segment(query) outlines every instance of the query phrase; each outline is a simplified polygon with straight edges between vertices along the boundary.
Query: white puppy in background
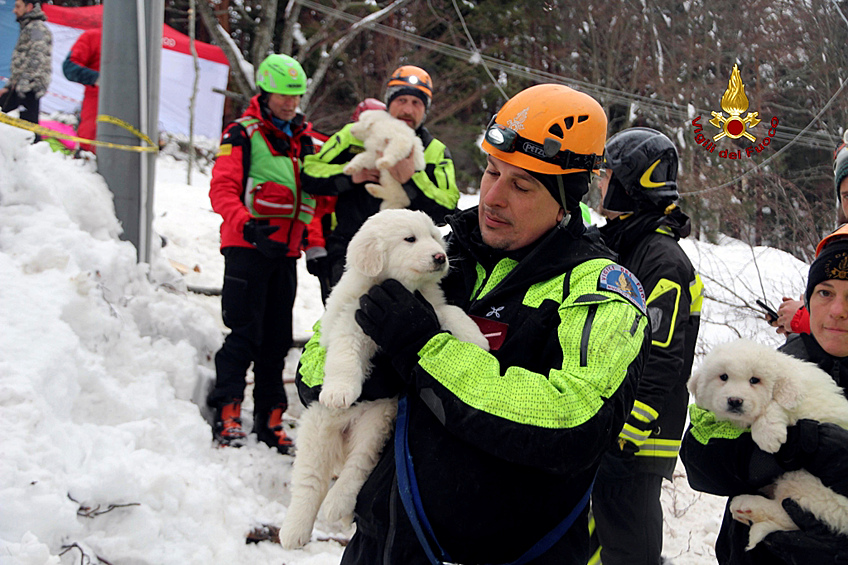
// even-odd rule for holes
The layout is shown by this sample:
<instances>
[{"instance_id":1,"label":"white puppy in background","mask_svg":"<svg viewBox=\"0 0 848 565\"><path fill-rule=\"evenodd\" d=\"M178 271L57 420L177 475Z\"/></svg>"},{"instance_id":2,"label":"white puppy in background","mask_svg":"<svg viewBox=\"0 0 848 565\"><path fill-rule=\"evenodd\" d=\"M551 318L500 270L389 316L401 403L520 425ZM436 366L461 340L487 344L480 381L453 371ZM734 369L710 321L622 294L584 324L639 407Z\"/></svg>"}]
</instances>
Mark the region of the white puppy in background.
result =
<instances>
[{"instance_id":1,"label":"white puppy in background","mask_svg":"<svg viewBox=\"0 0 848 565\"><path fill-rule=\"evenodd\" d=\"M392 175L389 170L412 153L415 172L425 169L424 149L422 141L406 123L392 116L384 110L369 110L361 113L357 122L353 124L350 131L357 138L363 141L365 151L357 155L344 167L343 172L348 175L367 169L378 169L380 173L380 184L368 183L364 186L372 196L382 199L380 210L406 208L411 203L402 185Z\"/></svg>"},{"instance_id":2,"label":"white puppy in background","mask_svg":"<svg viewBox=\"0 0 848 565\"><path fill-rule=\"evenodd\" d=\"M718 345L708 354L687 383L697 405L714 413L717 419L731 422L742 429L750 427L752 438L763 451L776 453L786 440L788 427L805 418L838 425L848 428L848 402L841 389L830 376L815 365L795 358L753 341L742 339ZM742 495L734 497L730 506L734 519L751 525L747 550L751 549L772 531L798 529L781 505L782 500L790 498L830 527L836 533L848 534L848 499L827 488L818 478L804 470L783 473L772 486L774 496Z\"/></svg>"},{"instance_id":3,"label":"white puppy in background","mask_svg":"<svg viewBox=\"0 0 848 565\"><path fill-rule=\"evenodd\" d=\"M390 278L398 280L410 291L419 291L433 307L442 328L451 332L457 339L469 342L488 351L489 345L476 323L459 308L447 304L438 283L448 272L449 264L441 234L425 212L405 210L386 210L369 218L351 240L346 257L346 271L328 298L325 313L321 320L321 345L326 348L323 385L319 402L311 404L300 417L296 455L292 474L291 499L280 533L281 544L288 549L301 547L309 541L314 522L321 507L328 522L347 526L351 523L357 494L377 462L385 441L389 437L397 409L397 399L384 399L353 404L360 395L363 383L371 372L371 359L378 349L376 343L363 332L353 317L359 306L359 298L373 286ZM331 490L329 486L334 474L338 476Z\"/></svg>"}]
</instances>

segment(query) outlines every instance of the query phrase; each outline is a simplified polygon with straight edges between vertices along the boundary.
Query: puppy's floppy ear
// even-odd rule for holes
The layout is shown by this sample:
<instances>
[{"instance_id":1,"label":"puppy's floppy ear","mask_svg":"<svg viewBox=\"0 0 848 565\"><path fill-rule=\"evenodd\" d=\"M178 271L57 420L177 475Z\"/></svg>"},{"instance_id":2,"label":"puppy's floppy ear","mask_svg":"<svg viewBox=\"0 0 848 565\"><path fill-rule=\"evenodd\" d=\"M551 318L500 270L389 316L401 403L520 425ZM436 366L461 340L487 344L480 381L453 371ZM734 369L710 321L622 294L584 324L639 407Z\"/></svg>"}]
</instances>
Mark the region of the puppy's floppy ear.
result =
<instances>
[{"instance_id":1,"label":"puppy's floppy ear","mask_svg":"<svg viewBox=\"0 0 848 565\"><path fill-rule=\"evenodd\" d=\"M348 247L347 254L347 260L351 267L362 274L368 277L376 277L381 273L384 267L385 253L384 239L372 229L366 229L360 228L359 232L353 237Z\"/></svg>"},{"instance_id":2,"label":"puppy's floppy ear","mask_svg":"<svg viewBox=\"0 0 848 565\"><path fill-rule=\"evenodd\" d=\"M788 410L792 410L796 408L800 400L803 393L792 379L785 375L776 376L772 394L773 400L782 407Z\"/></svg>"},{"instance_id":3,"label":"puppy's floppy ear","mask_svg":"<svg viewBox=\"0 0 848 565\"><path fill-rule=\"evenodd\" d=\"M693 371L687 383L687 388L693 397L697 400L699 396L701 387L702 381L705 378L704 373L700 368L699 370Z\"/></svg>"}]
</instances>

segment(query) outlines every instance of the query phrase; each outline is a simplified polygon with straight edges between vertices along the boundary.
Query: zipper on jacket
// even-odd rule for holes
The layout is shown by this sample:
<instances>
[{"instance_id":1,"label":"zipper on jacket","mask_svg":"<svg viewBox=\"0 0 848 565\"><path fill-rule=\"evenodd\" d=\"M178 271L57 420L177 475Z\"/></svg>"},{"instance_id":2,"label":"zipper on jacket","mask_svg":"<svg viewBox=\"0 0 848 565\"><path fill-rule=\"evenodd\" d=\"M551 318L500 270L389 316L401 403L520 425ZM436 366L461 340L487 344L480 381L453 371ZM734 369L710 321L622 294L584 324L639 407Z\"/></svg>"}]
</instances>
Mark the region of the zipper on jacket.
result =
<instances>
[{"instance_id":1,"label":"zipper on jacket","mask_svg":"<svg viewBox=\"0 0 848 565\"><path fill-rule=\"evenodd\" d=\"M580 366L585 368L588 364L588 346L593 323L597 308L597 304L592 304L588 310L586 320L584 324L581 338L580 351Z\"/></svg>"}]
</instances>

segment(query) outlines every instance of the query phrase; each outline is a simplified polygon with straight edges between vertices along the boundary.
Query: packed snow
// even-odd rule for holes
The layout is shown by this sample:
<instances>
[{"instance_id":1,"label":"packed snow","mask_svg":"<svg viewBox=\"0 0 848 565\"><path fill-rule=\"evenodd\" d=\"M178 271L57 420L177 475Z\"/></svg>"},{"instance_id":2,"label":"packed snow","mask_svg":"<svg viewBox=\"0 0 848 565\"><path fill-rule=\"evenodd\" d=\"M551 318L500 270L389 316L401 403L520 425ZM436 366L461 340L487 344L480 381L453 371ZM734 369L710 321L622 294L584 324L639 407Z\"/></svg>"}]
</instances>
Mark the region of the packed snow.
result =
<instances>
[{"instance_id":1,"label":"packed snow","mask_svg":"<svg viewBox=\"0 0 848 565\"><path fill-rule=\"evenodd\" d=\"M219 217L212 210L208 199L209 175L194 170L192 185L186 185L186 162L160 155L156 173L154 230L168 242L160 249L158 236L152 264L138 264L134 247L121 239L110 192L92 162L52 153L46 143L31 144L27 133L0 124L0 426L0 564L40 565L98 562L159 565L261 563L296 565L337 565L350 532L328 532L320 521L307 548L290 552L271 542L245 543L250 532L281 523L286 511L292 460L254 441L242 449L216 448L199 404L214 374L213 357L224 336L219 299L188 290L220 288L224 264L218 250ZM782 295L797 296L802 290L807 266L784 252L725 239L718 244L687 240L682 244L704 279L707 298L703 307L699 355L716 343L744 335L777 346L781 340L764 321L753 300L764 297L776 307ZM714 544L725 500L690 490L680 464L673 483L665 484L662 501L665 509L664 554L677 565L714 563ZM322 310L318 284L300 260L294 336L305 339ZM300 409L293 386L289 383L291 434ZM291 350L283 378L291 381L300 351ZM462 196L461 208L475 205L475 196ZM251 421L247 399L245 421Z\"/></svg>"}]
</instances>

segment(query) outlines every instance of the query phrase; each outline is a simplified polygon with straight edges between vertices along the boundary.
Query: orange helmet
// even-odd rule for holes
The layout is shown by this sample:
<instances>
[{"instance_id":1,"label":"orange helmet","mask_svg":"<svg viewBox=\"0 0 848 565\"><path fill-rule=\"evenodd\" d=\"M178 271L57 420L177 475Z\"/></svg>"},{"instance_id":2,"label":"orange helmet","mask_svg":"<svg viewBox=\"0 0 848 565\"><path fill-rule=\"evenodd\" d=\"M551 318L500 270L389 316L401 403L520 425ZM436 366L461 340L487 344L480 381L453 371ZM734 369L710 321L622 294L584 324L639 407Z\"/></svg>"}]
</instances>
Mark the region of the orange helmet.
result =
<instances>
[{"instance_id":1,"label":"orange helmet","mask_svg":"<svg viewBox=\"0 0 848 565\"><path fill-rule=\"evenodd\" d=\"M599 168L602 161L607 128L607 118L601 105L590 96L560 84L540 84L523 90L506 102L489 124L481 146L488 154L503 161L531 172L547 175L561 175L580 172L589 172Z\"/></svg>"},{"instance_id":2,"label":"orange helmet","mask_svg":"<svg viewBox=\"0 0 848 565\"><path fill-rule=\"evenodd\" d=\"M400 67L394 71L388 81L386 93L385 97L386 105L389 106L392 100L398 96L405 95L413 95L419 98L425 103L425 107L429 109L433 88L431 77L427 72L416 66L406 65Z\"/></svg>"},{"instance_id":3,"label":"orange helmet","mask_svg":"<svg viewBox=\"0 0 848 565\"><path fill-rule=\"evenodd\" d=\"M821 253L825 246L837 240L840 240L848 238L848 223L841 225L833 232L822 239L817 246L815 256L818 257Z\"/></svg>"}]
</instances>

